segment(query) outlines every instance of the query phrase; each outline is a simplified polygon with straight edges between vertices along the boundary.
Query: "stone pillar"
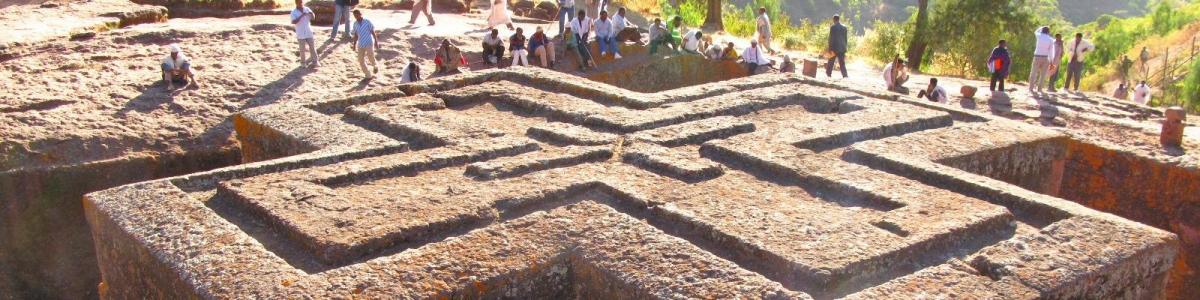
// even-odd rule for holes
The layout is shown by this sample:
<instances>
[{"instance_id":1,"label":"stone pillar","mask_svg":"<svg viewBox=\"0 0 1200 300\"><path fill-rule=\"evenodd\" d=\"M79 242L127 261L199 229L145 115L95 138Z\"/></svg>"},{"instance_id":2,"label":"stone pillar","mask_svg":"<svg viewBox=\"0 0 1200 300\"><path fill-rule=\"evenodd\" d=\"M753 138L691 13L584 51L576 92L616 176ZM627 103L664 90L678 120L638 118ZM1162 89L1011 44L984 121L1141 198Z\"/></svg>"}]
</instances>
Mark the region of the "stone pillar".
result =
<instances>
[{"instance_id":1,"label":"stone pillar","mask_svg":"<svg viewBox=\"0 0 1200 300\"><path fill-rule=\"evenodd\" d=\"M817 73L818 66L818 62L814 60L808 59L804 59L803 62L802 75L809 77L816 77Z\"/></svg>"},{"instance_id":2,"label":"stone pillar","mask_svg":"<svg viewBox=\"0 0 1200 300\"><path fill-rule=\"evenodd\" d=\"M1183 122L1186 118L1186 113L1183 108L1176 106L1167 108L1165 112L1166 119L1163 121L1160 136L1160 143L1165 147L1181 147L1184 127Z\"/></svg>"},{"instance_id":3,"label":"stone pillar","mask_svg":"<svg viewBox=\"0 0 1200 300\"><path fill-rule=\"evenodd\" d=\"M977 92L977 88L973 86L965 85L964 85L960 88L960 92L962 96L962 97L967 98L969 99L974 97L975 93Z\"/></svg>"}]
</instances>

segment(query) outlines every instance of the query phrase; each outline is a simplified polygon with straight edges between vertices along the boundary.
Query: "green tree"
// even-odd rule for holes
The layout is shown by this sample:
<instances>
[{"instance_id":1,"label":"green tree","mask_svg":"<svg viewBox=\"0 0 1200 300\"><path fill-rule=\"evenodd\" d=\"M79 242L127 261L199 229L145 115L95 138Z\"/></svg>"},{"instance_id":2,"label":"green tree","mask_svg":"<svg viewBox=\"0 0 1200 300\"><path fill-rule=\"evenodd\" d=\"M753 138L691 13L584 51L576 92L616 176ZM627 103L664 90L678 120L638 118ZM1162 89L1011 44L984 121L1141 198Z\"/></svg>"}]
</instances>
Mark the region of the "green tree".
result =
<instances>
[{"instance_id":1,"label":"green tree","mask_svg":"<svg viewBox=\"0 0 1200 300\"><path fill-rule=\"evenodd\" d=\"M1200 111L1200 60L1195 60L1191 65L1189 74L1183 82L1182 85L1184 103L1188 108L1192 112Z\"/></svg>"},{"instance_id":2,"label":"green tree","mask_svg":"<svg viewBox=\"0 0 1200 300\"><path fill-rule=\"evenodd\" d=\"M912 70L920 70L925 53L928 45L926 39L929 32L928 25L929 14L928 9L929 0L918 0L917 13L912 37L910 39L910 43L906 51L906 57Z\"/></svg>"},{"instance_id":3,"label":"green tree","mask_svg":"<svg viewBox=\"0 0 1200 300\"><path fill-rule=\"evenodd\" d=\"M1014 60L1009 74L1028 73L1030 61L1019 59L1032 57L1034 45L1034 32L1039 23L1046 22L1038 17L1034 11L1036 6L1029 0L998 1L992 0L941 0L934 3L925 40L929 46L929 53L923 56L926 59L935 59L941 70L963 76L983 76L986 72L985 63L997 41L1003 39L1007 39L1010 53Z\"/></svg>"},{"instance_id":4,"label":"green tree","mask_svg":"<svg viewBox=\"0 0 1200 300\"><path fill-rule=\"evenodd\" d=\"M721 0L707 0L707 12L703 28L716 31L723 31L724 29L722 17L722 7L723 5Z\"/></svg>"}]
</instances>

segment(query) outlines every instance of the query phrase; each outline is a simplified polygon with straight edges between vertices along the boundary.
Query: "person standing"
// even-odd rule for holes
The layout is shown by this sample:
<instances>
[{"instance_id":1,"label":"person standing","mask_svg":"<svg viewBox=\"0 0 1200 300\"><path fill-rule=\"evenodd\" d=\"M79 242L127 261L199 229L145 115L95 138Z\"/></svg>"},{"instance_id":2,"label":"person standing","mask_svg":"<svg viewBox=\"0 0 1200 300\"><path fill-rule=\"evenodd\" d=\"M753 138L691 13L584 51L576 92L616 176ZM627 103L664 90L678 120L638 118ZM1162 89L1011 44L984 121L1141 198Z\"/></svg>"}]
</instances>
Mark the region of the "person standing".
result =
<instances>
[{"instance_id":1,"label":"person standing","mask_svg":"<svg viewBox=\"0 0 1200 300\"><path fill-rule=\"evenodd\" d=\"M1118 70L1121 76L1121 84L1128 84L1128 76L1132 66L1133 66L1133 61L1129 59L1127 55L1123 55L1121 62L1119 63Z\"/></svg>"},{"instance_id":2,"label":"person standing","mask_svg":"<svg viewBox=\"0 0 1200 300\"><path fill-rule=\"evenodd\" d=\"M1035 31L1036 42L1029 80L1029 89L1031 93L1042 93L1044 87L1046 82L1050 64L1050 59L1055 50L1054 39L1050 34L1050 27L1044 26Z\"/></svg>"},{"instance_id":3,"label":"person standing","mask_svg":"<svg viewBox=\"0 0 1200 300\"><path fill-rule=\"evenodd\" d=\"M414 4L411 10L410 14L410 18L409 25L414 25L420 14L424 13L427 17L428 25L431 26L436 25L431 12L432 0L417 0Z\"/></svg>"},{"instance_id":4,"label":"person standing","mask_svg":"<svg viewBox=\"0 0 1200 300\"><path fill-rule=\"evenodd\" d=\"M746 67L748 71L748 75L752 76L756 74L760 66L766 66L772 64L764 55L759 45L757 40L751 40L751 46L744 51L742 58L743 63Z\"/></svg>"},{"instance_id":5,"label":"person standing","mask_svg":"<svg viewBox=\"0 0 1200 300\"><path fill-rule=\"evenodd\" d=\"M1057 93L1057 83L1062 70L1061 66L1064 53L1064 42L1061 34L1055 34L1054 53L1049 60L1050 65L1049 68L1051 73L1048 85L1051 93Z\"/></svg>"},{"instance_id":6,"label":"person standing","mask_svg":"<svg viewBox=\"0 0 1200 300\"><path fill-rule=\"evenodd\" d=\"M295 26L294 30L298 39L299 49L299 55L300 67L305 67L306 60L305 53L307 48L312 60L311 66L314 68L319 67L319 59L315 49L314 38L314 33L311 27L311 22L315 15L311 9L303 5L303 0L295 0L296 8L290 13L291 23Z\"/></svg>"},{"instance_id":7,"label":"person standing","mask_svg":"<svg viewBox=\"0 0 1200 300\"><path fill-rule=\"evenodd\" d=\"M566 24L567 24L573 20L573 15L575 4L575 0L558 0L559 10L558 14L559 36L563 36Z\"/></svg>"},{"instance_id":8,"label":"person standing","mask_svg":"<svg viewBox=\"0 0 1200 300\"><path fill-rule=\"evenodd\" d=\"M833 18L833 24L830 28L828 47L833 55L828 60L826 66L826 72L828 77L832 77L833 66L835 61L839 64L841 73L843 78L847 78L848 74L845 63L845 57L848 45L848 32L846 27L840 23L840 16L836 15Z\"/></svg>"},{"instance_id":9,"label":"person standing","mask_svg":"<svg viewBox=\"0 0 1200 300\"><path fill-rule=\"evenodd\" d=\"M1149 56L1151 55L1147 47L1144 46L1140 54L1141 70L1142 74L1142 78L1148 77L1148 63L1151 57Z\"/></svg>"},{"instance_id":10,"label":"person standing","mask_svg":"<svg viewBox=\"0 0 1200 300\"><path fill-rule=\"evenodd\" d=\"M996 48L994 48L988 61L989 68L992 72L990 83L990 91L994 92L999 90L1002 94L1005 89L1005 80L1008 75L1011 63L1010 55L1007 49L1006 40L1000 40Z\"/></svg>"},{"instance_id":11,"label":"person standing","mask_svg":"<svg viewBox=\"0 0 1200 300\"><path fill-rule=\"evenodd\" d=\"M513 67L518 66L528 66L528 52L526 46L526 41L527 39L523 33L523 29L518 27L515 33L510 37L509 41L511 50L510 52L513 58L511 65Z\"/></svg>"},{"instance_id":12,"label":"person standing","mask_svg":"<svg viewBox=\"0 0 1200 300\"><path fill-rule=\"evenodd\" d=\"M378 41L375 29L372 22L363 17L361 11L356 9L352 12L356 22L354 26L353 37L357 42L352 45L352 49L356 51L359 65L365 75L365 79L369 79L374 78L374 73L378 73L378 69L375 54L375 50L378 46ZM366 61L369 61L372 67L371 71L367 69Z\"/></svg>"},{"instance_id":13,"label":"person standing","mask_svg":"<svg viewBox=\"0 0 1200 300\"><path fill-rule=\"evenodd\" d=\"M1134 102L1141 104L1148 104L1151 99L1151 89L1143 79L1134 89Z\"/></svg>"},{"instance_id":14,"label":"person standing","mask_svg":"<svg viewBox=\"0 0 1200 300\"><path fill-rule=\"evenodd\" d=\"M1067 90L1071 90L1072 83L1074 83L1074 91L1077 92L1079 91L1083 68L1085 67L1085 54L1095 49L1094 46L1088 41L1083 39L1083 33L1075 33L1075 39L1069 47L1070 55L1070 61L1068 64L1068 69L1065 86L1063 87Z\"/></svg>"},{"instance_id":15,"label":"person standing","mask_svg":"<svg viewBox=\"0 0 1200 300\"><path fill-rule=\"evenodd\" d=\"M489 64L497 64L503 56L505 49L503 45L503 40L499 37L497 29L492 29L483 39L482 43L484 63Z\"/></svg>"},{"instance_id":16,"label":"person standing","mask_svg":"<svg viewBox=\"0 0 1200 300\"><path fill-rule=\"evenodd\" d=\"M767 50L771 55L776 54L771 45L772 39L771 22L765 7L760 7L758 10L758 14L756 24L757 39L759 42L760 46Z\"/></svg>"},{"instance_id":17,"label":"person standing","mask_svg":"<svg viewBox=\"0 0 1200 300\"><path fill-rule=\"evenodd\" d=\"M493 0L489 15L487 19L488 25L488 29L493 29L498 25L506 25L509 30L514 30L513 23L511 17L512 13L507 8L507 0Z\"/></svg>"},{"instance_id":18,"label":"person standing","mask_svg":"<svg viewBox=\"0 0 1200 300\"><path fill-rule=\"evenodd\" d=\"M337 35L339 25L344 24L343 38L349 38L351 33L351 28L350 13L352 6L350 3L351 0L334 0L335 11L333 19L331 35L330 34L329 40L333 40Z\"/></svg>"},{"instance_id":19,"label":"person standing","mask_svg":"<svg viewBox=\"0 0 1200 300\"><path fill-rule=\"evenodd\" d=\"M615 59L620 59L622 58L619 52L619 49L613 22L609 19L607 11L600 11L600 17L593 24L600 53L602 57L606 55L606 53L613 53Z\"/></svg>"},{"instance_id":20,"label":"person standing","mask_svg":"<svg viewBox=\"0 0 1200 300\"><path fill-rule=\"evenodd\" d=\"M595 67L595 62L590 54L589 37L593 29L593 20L587 16L586 10L580 9L576 18L571 24L571 30L573 33L577 43L576 49L579 55L581 63L580 67L585 69L589 66Z\"/></svg>"}]
</instances>

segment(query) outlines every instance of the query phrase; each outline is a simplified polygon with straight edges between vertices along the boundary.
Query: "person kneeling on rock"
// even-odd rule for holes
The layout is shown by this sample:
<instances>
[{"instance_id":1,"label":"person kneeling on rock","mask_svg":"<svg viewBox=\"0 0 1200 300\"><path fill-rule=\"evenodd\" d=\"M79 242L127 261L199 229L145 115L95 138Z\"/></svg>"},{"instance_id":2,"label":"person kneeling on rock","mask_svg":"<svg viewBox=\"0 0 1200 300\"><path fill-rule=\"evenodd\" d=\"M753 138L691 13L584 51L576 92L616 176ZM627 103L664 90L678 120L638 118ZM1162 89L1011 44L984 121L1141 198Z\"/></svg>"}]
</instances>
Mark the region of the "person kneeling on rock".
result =
<instances>
[{"instance_id":1,"label":"person kneeling on rock","mask_svg":"<svg viewBox=\"0 0 1200 300\"><path fill-rule=\"evenodd\" d=\"M168 82L168 89L174 89L175 80L182 79L186 85L190 79L191 85L195 86L199 86L190 67L190 59L185 55L177 44L171 44L168 48L170 52L168 56L164 58L161 67L163 80Z\"/></svg>"},{"instance_id":2,"label":"person kneeling on rock","mask_svg":"<svg viewBox=\"0 0 1200 300\"><path fill-rule=\"evenodd\" d=\"M456 74L461 73L459 67L468 63L459 49L455 46L447 39L443 39L440 47L437 51L434 59L436 68L435 73L440 74Z\"/></svg>"}]
</instances>

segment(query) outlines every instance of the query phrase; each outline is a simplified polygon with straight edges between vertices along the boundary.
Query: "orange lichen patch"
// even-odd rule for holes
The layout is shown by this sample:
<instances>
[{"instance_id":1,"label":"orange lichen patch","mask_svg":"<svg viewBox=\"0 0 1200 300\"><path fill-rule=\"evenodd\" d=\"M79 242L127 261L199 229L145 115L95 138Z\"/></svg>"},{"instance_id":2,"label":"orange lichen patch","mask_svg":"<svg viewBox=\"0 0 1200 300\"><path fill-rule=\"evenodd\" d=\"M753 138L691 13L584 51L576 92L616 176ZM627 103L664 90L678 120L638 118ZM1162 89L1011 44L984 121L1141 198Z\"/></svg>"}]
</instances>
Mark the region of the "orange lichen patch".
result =
<instances>
[{"instance_id":1,"label":"orange lichen patch","mask_svg":"<svg viewBox=\"0 0 1200 300\"><path fill-rule=\"evenodd\" d=\"M1062 179L1061 197L1101 211L1111 213L1162 229L1181 234L1178 224L1186 217L1178 211L1185 205L1200 205L1200 171L1191 170L1082 142L1070 142L1068 148L1066 170ZM1196 258L1189 257L1200 254L1200 247L1182 242L1177 260L1169 275L1167 295L1171 297L1180 297L1200 292L1200 277L1187 262Z\"/></svg>"}]
</instances>

